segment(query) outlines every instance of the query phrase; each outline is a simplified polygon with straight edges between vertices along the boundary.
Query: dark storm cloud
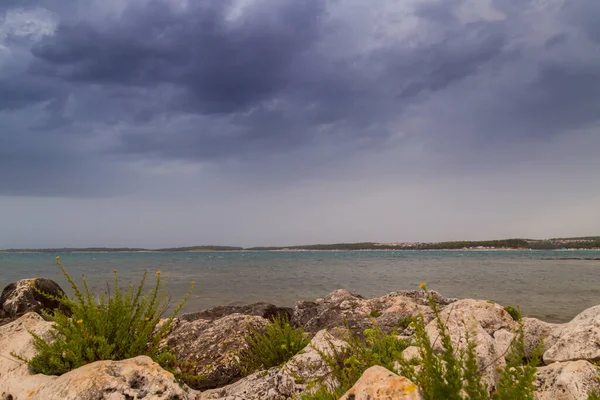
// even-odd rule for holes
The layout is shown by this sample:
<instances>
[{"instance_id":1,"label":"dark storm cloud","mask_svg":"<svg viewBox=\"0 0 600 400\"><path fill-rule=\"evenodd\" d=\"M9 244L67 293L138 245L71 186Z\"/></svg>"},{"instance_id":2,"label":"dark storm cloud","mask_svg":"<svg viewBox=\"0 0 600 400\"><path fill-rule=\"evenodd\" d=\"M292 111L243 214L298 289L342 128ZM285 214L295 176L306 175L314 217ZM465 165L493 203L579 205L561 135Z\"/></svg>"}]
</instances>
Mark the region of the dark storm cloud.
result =
<instances>
[{"instance_id":1,"label":"dark storm cloud","mask_svg":"<svg viewBox=\"0 0 600 400\"><path fill-rule=\"evenodd\" d=\"M33 50L33 54L45 63L34 66L36 72L55 75L70 81L139 86L157 85L163 83L178 85L187 88L186 96L177 102L181 108L191 112L209 113L214 112L230 113L251 106L255 103L270 96L286 82L286 72L295 55L303 51L318 38L319 19L323 12L323 3L315 0L311 1L271 3L272 9L259 9L239 22L231 24L226 22L226 13L231 2L198 1L190 3L189 9L177 10L163 2L155 1L141 7L131 6L120 18L99 26L83 23L71 26L60 26L55 35L39 43Z\"/></svg>"},{"instance_id":2,"label":"dark storm cloud","mask_svg":"<svg viewBox=\"0 0 600 400\"><path fill-rule=\"evenodd\" d=\"M5 47L25 54L18 69L13 62L8 79L0 75L0 124L10 128L3 134L4 168L22 170L19 181L36 180L35 170L47 163L43 195L50 193L53 181L64 183L65 171L92 176L99 187L116 179L112 169L104 173L102 159L209 162L213 165L237 160L248 169L256 168L267 181L269 175L301 174L304 168L318 174L322 162L331 170L337 160L351 160L357 155L388 148L391 139L399 149L426 142L422 163L438 157L440 146L459 163L472 153L471 147L489 143L492 152L524 139L542 141L599 122L600 61L595 53L600 36L597 21L600 11L595 0L579 0L537 11L530 2L457 0L417 2L388 21L383 11L371 14L352 1L250 1L242 7L235 1L191 1L185 7L166 0L132 1L114 13L109 2L83 2L77 11L63 3L48 0L43 2L19 2L20 9L48 8L59 21L54 32L34 40L26 36L4 39ZM36 185L1 185L0 192L36 194ZM66 155L51 163L38 153L57 146ZM372 4L372 9L402 6L383 2ZM3 3L3 10L17 9L15 3ZM36 146L27 146L27 140L41 139ZM0 183L12 178L1 174ZM327 148L328 158L318 154ZM498 169L506 159L498 157ZM22 168L34 157L38 161ZM0 73L3 67L0 47Z\"/></svg>"}]
</instances>

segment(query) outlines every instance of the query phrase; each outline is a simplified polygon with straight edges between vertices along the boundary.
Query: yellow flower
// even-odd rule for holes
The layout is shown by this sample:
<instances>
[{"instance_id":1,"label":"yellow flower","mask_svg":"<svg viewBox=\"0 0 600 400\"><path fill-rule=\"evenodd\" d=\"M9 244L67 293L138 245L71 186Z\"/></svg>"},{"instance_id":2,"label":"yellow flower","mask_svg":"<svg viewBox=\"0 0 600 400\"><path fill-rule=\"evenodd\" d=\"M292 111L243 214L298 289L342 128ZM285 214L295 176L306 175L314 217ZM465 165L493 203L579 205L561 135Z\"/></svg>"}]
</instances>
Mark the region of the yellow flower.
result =
<instances>
[{"instance_id":1,"label":"yellow flower","mask_svg":"<svg viewBox=\"0 0 600 400\"><path fill-rule=\"evenodd\" d=\"M156 273L157 276L160 276L161 275L161 271L159 269Z\"/></svg>"},{"instance_id":2,"label":"yellow flower","mask_svg":"<svg viewBox=\"0 0 600 400\"><path fill-rule=\"evenodd\" d=\"M81 324L83 321L84 320L80 319L76 321L78 323L76 324Z\"/></svg>"},{"instance_id":3,"label":"yellow flower","mask_svg":"<svg viewBox=\"0 0 600 400\"><path fill-rule=\"evenodd\" d=\"M56 261L60 261L60 256L56 255L58 256L55 257Z\"/></svg>"},{"instance_id":4,"label":"yellow flower","mask_svg":"<svg viewBox=\"0 0 600 400\"><path fill-rule=\"evenodd\" d=\"M114 268L113 273L115 273L116 275L117 271L116 268L115 270Z\"/></svg>"},{"instance_id":5,"label":"yellow flower","mask_svg":"<svg viewBox=\"0 0 600 400\"><path fill-rule=\"evenodd\" d=\"M595 378L598 380L600 380L600 375L596 375Z\"/></svg>"},{"instance_id":6,"label":"yellow flower","mask_svg":"<svg viewBox=\"0 0 600 400\"><path fill-rule=\"evenodd\" d=\"M151 319L147 317L146 316L145 321L149 321Z\"/></svg>"},{"instance_id":7,"label":"yellow flower","mask_svg":"<svg viewBox=\"0 0 600 400\"><path fill-rule=\"evenodd\" d=\"M420 284L419 287L424 290L426 289L426 283L424 282Z\"/></svg>"},{"instance_id":8,"label":"yellow flower","mask_svg":"<svg viewBox=\"0 0 600 400\"><path fill-rule=\"evenodd\" d=\"M207 364L206 367L208 369L212 368L211 367L211 364Z\"/></svg>"},{"instance_id":9,"label":"yellow flower","mask_svg":"<svg viewBox=\"0 0 600 400\"><path fill-rule=\"evenodd\" d=\"M33 286L35 285L35 280L30 280L32 281L29 281L28 285Z\"/></svg>"},{"instance_id":10,"label":"yellow flower","mask_svg":"<svg viewBox=\"0 0 600 400\"><path fill-rule=\"evenodd\" d=\"M192 281L191 284L194 285L195 285L195 281Z\"/></svg>"}]
</instances>

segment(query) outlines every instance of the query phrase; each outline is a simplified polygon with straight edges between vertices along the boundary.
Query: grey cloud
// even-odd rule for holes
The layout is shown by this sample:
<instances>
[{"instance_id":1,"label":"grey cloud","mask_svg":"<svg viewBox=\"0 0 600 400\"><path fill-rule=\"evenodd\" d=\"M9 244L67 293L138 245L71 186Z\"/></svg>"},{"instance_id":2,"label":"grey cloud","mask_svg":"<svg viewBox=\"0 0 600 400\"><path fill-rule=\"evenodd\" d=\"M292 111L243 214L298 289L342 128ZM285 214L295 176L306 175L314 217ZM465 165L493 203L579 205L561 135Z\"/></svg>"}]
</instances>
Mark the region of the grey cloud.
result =
<instances>
[{"instance_id":1,"label":"grey cloud","mask_svg":"<svg viewBox=\"0 0 600 400\"><path fill-rule=\"evenodd\" d=\"M260 10L238 22L226 22L227 7L232 2L191 2L189 9L176 11L163 2L153 1L141 8L133 6L118 19L102 26L83 23L71 26L60 26L56 34L39 43L32 52L42 63L34 64L34 71L41 74L53 74L71 81L139 86L167 83L185 87L187 95L176 101L174 106L188 111L213 112L231 112L246 108L270 95L285 84L286 72L295 55L305 49L317 36L319 18L323 11L321 2L311 0L304 2L291 2L271 3L272 10Z\"/></svg>"},{"instance_id":2,"label":"grey cloud","mask_svg":"<svg viewBox=\"0 0 600 400\"><path fill-rule=\"evenodd\" d=\"M23 115L35 116L36 123L18 125L31 138L48 134L47 140L67 148L61 165L47 168L47 182L64 182L65 172L82 163L73 173L94 176L98 185L108 185L118 173L102 164L102 159L145 159L158 164L179 161L211 165L227 179L233 168L253 172L263 182L276 175L279 182L305 174L318 177L336 176L336 169L351 170L350 163L394 146L397 160L384 162L386 170L408 166L401 158L412 152L421 153L420 172L439 162L440 149L448 155L446 170L475 168L479 164L492 161L496 167L531 155L513 150L523 140L541 142L596 123L600 88L597 59L582 56L594 50L595 26L590 21L600 14L592 0L578 0L563 8L523 12L532 2L491 1L501 17L464 19L461 9L472 7L470 0L434 1L419 4L407 14L417 22L411 31L381 43L362 15L349 13L342 22L331 23L331 15L352 2L282 1L253 2L236 21L229 18L234 2L194 1L184 10L166 1L132 1L123 12L104 18L85 18L85 3L81 7L83 18L74 18L57 2L36 3L46 6L62 18L57 31L34 45L30 57L22 66L22 79L5 83L7 95L0 100L0 110L28 109ZM6 169L37 156L20 141L4 141L22 156L4 160ZM351 35L377 44L363 47L355 43L329 40L367 25L366 30ZM23 168L22 182L44 164ZM486 146L490 156L471 156ZM11 187L12 192L24 191L25 184ZM0 181L12 179L5 174Z\"/></svg>"}]
</instances>

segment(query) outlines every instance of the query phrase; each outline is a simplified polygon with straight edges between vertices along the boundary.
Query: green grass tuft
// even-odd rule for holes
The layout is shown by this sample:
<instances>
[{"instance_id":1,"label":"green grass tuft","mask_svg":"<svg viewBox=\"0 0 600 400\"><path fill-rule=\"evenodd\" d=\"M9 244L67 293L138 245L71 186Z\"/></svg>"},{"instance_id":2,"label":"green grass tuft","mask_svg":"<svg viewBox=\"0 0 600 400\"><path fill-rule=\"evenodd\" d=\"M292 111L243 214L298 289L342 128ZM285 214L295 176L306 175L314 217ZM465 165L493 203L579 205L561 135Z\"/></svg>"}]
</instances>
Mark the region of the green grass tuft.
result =
<instances>
[{"instance_id":1,"label":"green grass tuft","mask_svg":"<svg viewBox=\"0 0 600 400\"><path fill-rule=\"evenodd\" d=\"M298 328L292 327L287 319L276 315L276 318L267 325L264 330L259 330L252 328L252 333L246 337L248 348L242 351L239 355L238 365L244 375L248 375L256 371L282 365L307 346L310 341L311 337L304 332L302 328Z\"/></svg>"},{"instance_id":2,"label":"green grass tuft","mask_svg":"<svg viewBox=\"0 0 600 400\"><path fill-rule=\"evenodd\" d=\"M510 305L504 307L504 310L510 314L513 319L514 320L518 322L522 320L522 314L519 308L518 307L516 308Z\"/></svg>"}]
</instances>

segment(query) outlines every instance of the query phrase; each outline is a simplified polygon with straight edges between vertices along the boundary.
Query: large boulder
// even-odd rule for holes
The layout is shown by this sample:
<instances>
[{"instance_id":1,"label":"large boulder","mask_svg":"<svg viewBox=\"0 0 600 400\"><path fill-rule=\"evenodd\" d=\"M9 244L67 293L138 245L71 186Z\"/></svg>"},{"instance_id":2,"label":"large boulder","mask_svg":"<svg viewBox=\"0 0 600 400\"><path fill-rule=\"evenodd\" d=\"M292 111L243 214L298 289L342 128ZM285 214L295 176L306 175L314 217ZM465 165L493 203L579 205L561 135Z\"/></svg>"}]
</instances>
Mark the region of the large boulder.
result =
<instances>
[{"instance_id":1,"label":"large boulder","mask_svg":"<svg viewBox=\"0 0 600 400\"><path fill-rule=\"evenodd\" d=\"M212 321L235 313L247 315L253 315L262 317L271 320L273 320L278 317L283 319L290 320L292 315L292 308L282 307L278 307L269 303L260 302L251 304L239 306L219 306L198 312L185 314L178 318L182 320L190 322L194 321L198 319L203 319Z\"/></svg>"},{"instance_id":2,"label":"large boulder","mask_svg":"<svg viewBox=\"0 0 600 400\"><path fill-rule=\"evenodd\" d=\"M512 341L517 324L508 313L500 305L481 300L464 299L457 301L446 307L441 311L440 316L445 325L454 345L460 349L466 349L467 345L466 338L469 334L470 340L476 343L475 349L478 367L482 372L482 377L490 388L494 387L499 377L498 369L506 365L504 356ZM442 351L442 345L436 325L436 321L431 321L425 328L436 351Z\"/></svg>"},{"instance_id":3,"label":"large boulder","mask_svg":"<svg viewBox=\"0 0 600 400\"><path fill-rule=\"evenodd\" d=\"M561 363L556 363L538 368L535 385L536 387L535 400L588 400L588 395L591 391L600 389L600 382L597 377L598 373L597 367L587 361L581 360Z\"/></svg>"},{"instance_id":4,"label":"large boulder","mask_svg":"<svg viewBox=\"0 0 600 400\"><path fill-rule=\"evenodd\" d=\"M367 328L372 327L374 321L386 332L400 328L401 322L418 313L430 315L429 309L426 304L416 291L394 292L380 298L366 299L359 295L340 288L323 298L312 301L298 301L294 308L292 319L293 325L302 326L308 332L315 333L324 329L343 328L347 327L353 334L361 334Z\"/></svg>"},{"instance_id":5,"label":"large boulder","mask_svg":"<svg viewBox=\"0 0 600 400\"><path fill-rule=\"evenodd\" d=\"M33 278L31 279L23 279L10 284L5 287L0 296L0 307L5 318L12 318L21 316L29 312L35 312L39 313L45 311L51 313L54 309L61 308L64 310L64 306L57 301L41 293L45 293L51 296L56 297L64 296L64 292L60 286L55 282L49 279L43 278Z\"/></svg>"},{"instance_id":6,"label":"large boulder","mask_svg":"<svg viewBox=\"0 0 600 400\"><path fill-rule=\"evenodd\" d=\"M569 322L556 327L551 331L548 337L549 345L545 345L546 350L543 355L543 359L546 364L556 362L560 362L578 360L600 360L600 306L596 306L585 310Z\"/></svg>"},{"instance_id":7,"label":"large boulder","mask_svg":"<svg viewBox=\"0 0 600 400\"><path fill-rule=\"evenodd\" d=\"M181 400L194 399L198 396L192 391L186 391L179 385L173 375L162 368L145 355L121 361L99 361L85 365L58 377L53 377L46 383L28 393L29 399L34 400L87 400L104 399L108 400L127 399L150 399Z\"/></svg>"},{"instance_id":8,"label":"large boulder","mask_svg":"<svg viewBox=\"0 0 600 400\"><path fill-rule=\"evenodd\" d=\"M361 377L352 388L341 397L340 400L422 400L423 398L417 386L405 377L399 376L388 370L380 366L373 366L365 371Z\"/></svg>"},{"instance_id":9,"label":"large boulder","mask_svg":"<svg viewBox=\"0 0 600 400\"><path fill-rule=\"evenodd\" d=\"M246 337L255 330L261 330L268 324L268 320L259 316L232 314L213 321L201 319L190 322L182 320L177 321L173 330L167 337L165 344L169 346L178 359L189 366L186 370L187 373L203 377L199 382L191 384L195 389L207 389L214 388L228 384L242 377L241 371L237 364L237 356L243 349L247 348Z\"/></svg>"}]
</instances>

